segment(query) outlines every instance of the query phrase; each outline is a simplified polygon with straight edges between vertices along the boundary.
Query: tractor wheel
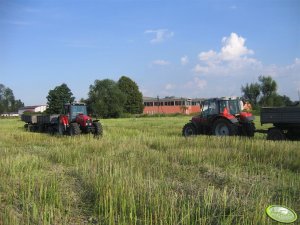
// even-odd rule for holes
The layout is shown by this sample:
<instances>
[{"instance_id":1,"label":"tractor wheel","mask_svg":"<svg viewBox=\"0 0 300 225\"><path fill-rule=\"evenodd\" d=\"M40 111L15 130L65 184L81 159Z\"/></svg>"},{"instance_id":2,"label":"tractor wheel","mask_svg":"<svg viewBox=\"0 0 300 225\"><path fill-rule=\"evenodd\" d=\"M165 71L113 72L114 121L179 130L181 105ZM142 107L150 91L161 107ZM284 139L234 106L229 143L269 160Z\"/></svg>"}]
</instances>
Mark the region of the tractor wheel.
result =
<instances>
[{"instance_id":1,"label":"tractor wheel","mask_svg":"<svg viewBox=\"0 0 300 225\"><path fill-rule=\"evenodd\" d=\"M217 136L232 136L237 134L237 127L233 124L228 121L229 120L223 119L219 119L214 122L212 129L213 134Z\"/></svg>"},{"instance_id":2,"label":"tractor wheel","mask_svg":"<svg viewBox=\"0 0 300 225\"><path fill-rule=\"evenodd\" d=\"M191 123L186 123L188 124L185 124L182 130L182 135L186 137L192 136L197 134L195 126Z\"/></svg>"},{"instance_id":3,"label":"tractor wheel","mask_svg":"<svg viewBox=\"0 0 300 225\"><path fill-rule=\"evenodd\" d=\"M101 123L97 122L93 122L93 125L95 129L94 133L94 137L99 137L103 135L103 131Z\"/></svg>"},{"instance_id":4,"label":"tractor wheel","mask_svg":"<svg viewBox=\"0 0 300 225\"><path fill-rule=\"evenodd\" d=\"M58 135L63 135L65 131L64 125L62 123L58 123L57 126L57 131Z\"/></svg>"},{"instance_id":5,"label":"tractor wheel","mask_svg":"<svg viewBox=\"0 0 300 225\"><path fill-rule=\"evenodd\" d=\"M267 136L267 140L275 140L273 141L280 140L285 140L286 138L285 134L278 128L274 127L275 128L270 128L268 131Z\"/></svg>"},{"instance_id":6,"label":"tractor wheel","mask_svg":"<svg viewBox=\"0 0 300 225\"><path fill-rule=\"evenodd\" d=\"M249 137L254 137L255 127L254 123L252 122L250 123L248 123L244 124L245 132L246 136Z\"/></svg>"},{"instance_id":7,"label":"tractor wheel","mask_svg":"<svg viewBox=\"0 0 300 225\"><path fill-rule=\"evenodd\" d=\"M80 128L78 123L71 123L69 129L69 134L70 136L79 135L81 132Z\"/></svg>"}]
</instances>

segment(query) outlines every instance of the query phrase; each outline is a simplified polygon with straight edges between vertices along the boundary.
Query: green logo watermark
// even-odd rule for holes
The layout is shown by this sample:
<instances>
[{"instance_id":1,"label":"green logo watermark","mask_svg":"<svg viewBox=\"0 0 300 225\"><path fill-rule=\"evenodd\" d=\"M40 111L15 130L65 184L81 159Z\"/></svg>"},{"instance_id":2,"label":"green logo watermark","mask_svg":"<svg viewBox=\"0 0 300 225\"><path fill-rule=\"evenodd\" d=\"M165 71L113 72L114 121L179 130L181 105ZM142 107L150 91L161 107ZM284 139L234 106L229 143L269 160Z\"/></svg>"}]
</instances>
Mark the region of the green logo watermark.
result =
<instances>
[{"instance_id":1,"label":"green logo watermark","mask_svg":"<svg viewBox=\"0 0 300 225\"><path fill-rule=\"evenodd\" d=\"M266 211L267 215L274 220L278 222L285 223L292 223L296 221L297 219L297 214L291 209L287 207L278 205L272 205L268 207L267 206Z\"/></svg>"}]
</instances>

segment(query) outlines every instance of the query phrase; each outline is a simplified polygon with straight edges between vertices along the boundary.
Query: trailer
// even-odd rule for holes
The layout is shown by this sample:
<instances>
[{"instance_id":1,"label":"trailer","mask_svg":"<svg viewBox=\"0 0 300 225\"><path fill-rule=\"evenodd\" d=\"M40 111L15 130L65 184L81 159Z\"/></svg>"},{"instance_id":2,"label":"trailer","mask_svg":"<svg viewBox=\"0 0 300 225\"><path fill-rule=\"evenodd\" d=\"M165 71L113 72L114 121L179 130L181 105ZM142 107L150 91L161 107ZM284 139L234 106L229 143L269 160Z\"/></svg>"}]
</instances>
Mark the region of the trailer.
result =
<instances>
[{"instance_id":1,"label":"trailer","mask_svg":"<svg viewBox=\"0 0 300 225\"><path fill-rule=\"evenodd\" d=\"M288 107L262 107L260 115L261 125L266 124L272 124L273 126L266 131L267 135L267 140L300 140L300 107L290 106ZM265 131L257 130L257 132L263 132Z\"/></svg>"},{"instance_id":2,"label":"trailer","mask_svg":"<svg viewBox=\"0 0 300 225\"><path fill-rule=\"evenodd\" d=\"M31 132L47 132L52 133L59 132L59 114L55 114L49 115L45 114L45 115L40 114L34 115L23 115L25 114L21 115L21 120L25 122L24 128Z\"/></svg>"}]
</instances>

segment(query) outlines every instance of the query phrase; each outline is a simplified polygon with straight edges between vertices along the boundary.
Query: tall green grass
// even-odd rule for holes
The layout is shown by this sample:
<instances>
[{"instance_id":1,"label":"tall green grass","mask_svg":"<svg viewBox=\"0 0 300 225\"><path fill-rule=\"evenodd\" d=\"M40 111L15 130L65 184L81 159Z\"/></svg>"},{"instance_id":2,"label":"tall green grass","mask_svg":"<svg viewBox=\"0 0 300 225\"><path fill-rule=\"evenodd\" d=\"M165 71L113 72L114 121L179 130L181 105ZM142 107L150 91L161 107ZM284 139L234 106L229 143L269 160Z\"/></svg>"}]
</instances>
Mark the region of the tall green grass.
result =
<instances>
[{"instance_id":1,"label":"tall green grass","mask_svg":"<svg viewBox=\"0 0 300 225\"><path fill-rule=\"evenodd\" d=\"M0 120L0 224L144 224L254 224L276 224L266 217L264 210L269 204L282 204L293 208L296 212L300 213L300 155L299 142L274 142L266 141L264 135L258 135L253 139L234 137L222 138L206 136L199 136L187 139L181 136L181 128L187 121L188 117L164 117L162 118L134 118L102 120L105 135L99 140L90 135L84 135L77 137L62 137L36 133L29 133L22 129L23 123L17 119L7 120Z\"/></svg>"}]
</instances>

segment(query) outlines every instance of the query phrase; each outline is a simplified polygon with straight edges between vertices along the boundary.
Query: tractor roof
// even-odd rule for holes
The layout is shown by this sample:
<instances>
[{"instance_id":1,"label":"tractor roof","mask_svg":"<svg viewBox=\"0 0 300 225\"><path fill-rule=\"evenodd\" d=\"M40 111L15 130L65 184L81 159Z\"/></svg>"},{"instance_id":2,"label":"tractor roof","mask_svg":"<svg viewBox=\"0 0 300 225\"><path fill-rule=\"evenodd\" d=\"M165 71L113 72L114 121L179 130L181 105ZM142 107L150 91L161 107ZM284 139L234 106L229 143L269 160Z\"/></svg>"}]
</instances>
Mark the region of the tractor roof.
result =
<instances>
[{"instance_id":1,"label":"tractor roof","mask_svg":"<svg viewBox=\"0 0 300 225\"><path fill-rule=\"evenodd\" d=\"M239 100L240 98L235 96L231 96L229 97L220 97L205 99L206 100Z\"/></svg>"}]
</instances>

